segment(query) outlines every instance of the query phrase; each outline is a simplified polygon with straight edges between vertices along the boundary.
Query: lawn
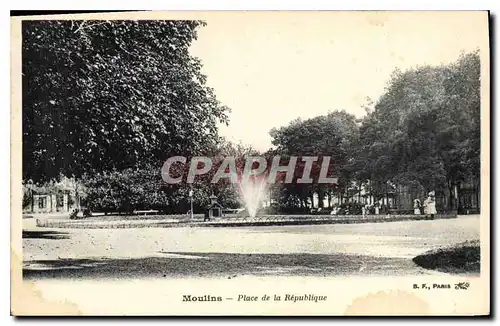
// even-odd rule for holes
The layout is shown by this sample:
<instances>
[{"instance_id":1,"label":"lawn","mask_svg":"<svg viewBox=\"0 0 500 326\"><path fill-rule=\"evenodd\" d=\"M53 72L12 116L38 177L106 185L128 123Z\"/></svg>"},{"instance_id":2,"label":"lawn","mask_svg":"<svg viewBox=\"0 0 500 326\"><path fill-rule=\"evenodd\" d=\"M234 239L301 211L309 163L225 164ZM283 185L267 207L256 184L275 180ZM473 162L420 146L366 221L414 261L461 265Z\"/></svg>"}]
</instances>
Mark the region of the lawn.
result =
<instances>
[{"instance_id":1,"label":"lawn","mask_svg":"<svg viewBox=\"0 0 500 326\"><path fill-rule=\"evenodd\" d=\"M480 244L478 240L473 240L471 241L467 241L448 247L431 250L421 255L416 256L413 260L416 264L425 268L450 273L465 273L469 272L478 273L480 272L480 261L481 257L480 250Z\"/></svg>"}]
</instances>

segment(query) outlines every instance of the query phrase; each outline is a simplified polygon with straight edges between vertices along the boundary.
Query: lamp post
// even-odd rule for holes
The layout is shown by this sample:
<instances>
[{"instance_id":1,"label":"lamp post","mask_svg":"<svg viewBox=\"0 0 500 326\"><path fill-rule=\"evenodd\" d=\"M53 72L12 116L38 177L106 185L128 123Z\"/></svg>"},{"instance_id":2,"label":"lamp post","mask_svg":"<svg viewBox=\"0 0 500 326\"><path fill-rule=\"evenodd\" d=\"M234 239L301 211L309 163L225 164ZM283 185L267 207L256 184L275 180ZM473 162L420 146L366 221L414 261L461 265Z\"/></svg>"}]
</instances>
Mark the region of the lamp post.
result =
<instances>
[{"instance_id":1,"label":"lamp post","mask_svg":"<svg viewBox=\"0 0 500 326\"><path fill-rule=\"evenodd\" d=\"M192 187L189 191L190 203L190 218L192 221L193 217L193 190Z\"/></svg>"},{"instance_id":2,"label":"lamp post","mask_svg":"<svg viewBox=\"0 0 500 326\"><path fill-rule=\"evenodd\" d=\"M30 202L31 213L35 212L34 211L34 196L33 185L33 181L34 180L30 179L28 181L28 189L29 189L31 204Z\"/></svg>"}]
</instances>

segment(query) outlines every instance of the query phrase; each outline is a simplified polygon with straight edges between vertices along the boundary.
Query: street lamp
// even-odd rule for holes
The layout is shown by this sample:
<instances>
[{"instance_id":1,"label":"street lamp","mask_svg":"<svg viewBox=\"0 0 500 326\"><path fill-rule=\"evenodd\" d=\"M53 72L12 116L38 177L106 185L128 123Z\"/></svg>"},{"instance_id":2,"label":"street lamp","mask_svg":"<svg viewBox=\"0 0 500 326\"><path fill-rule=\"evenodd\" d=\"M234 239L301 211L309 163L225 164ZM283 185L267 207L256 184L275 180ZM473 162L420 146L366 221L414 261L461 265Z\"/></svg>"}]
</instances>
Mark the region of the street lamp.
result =
<instances>
[{"instance_id":1,"label":"street lamp","mask_svg":"<svg viewBox=\"0 0 500 326\"><path fill-rule=\"evenodd\" d=\"M190 218L192 221L193 217L193 190L192 187L189 191L190 203Z\"/></svg>"}]
</instances>

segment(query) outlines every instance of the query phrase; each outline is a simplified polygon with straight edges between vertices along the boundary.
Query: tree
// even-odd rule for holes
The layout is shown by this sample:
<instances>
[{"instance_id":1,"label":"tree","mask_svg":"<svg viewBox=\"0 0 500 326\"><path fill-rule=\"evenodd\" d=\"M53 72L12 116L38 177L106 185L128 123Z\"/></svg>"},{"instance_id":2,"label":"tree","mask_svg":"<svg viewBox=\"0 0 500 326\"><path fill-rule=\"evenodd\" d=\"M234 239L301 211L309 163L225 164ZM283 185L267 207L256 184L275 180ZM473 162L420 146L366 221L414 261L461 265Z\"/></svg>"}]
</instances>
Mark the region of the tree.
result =
<instances>
[{"instance_id":1,"label":"tree","mask_svg":"<svg viewBox=\"0 0 500 326\"><path fill-rule=\"evenodd\" d=\"M446 66L434 67L425 66L403 72L397 71L392 75L385 92L375 105L375 110L366 116L360 129L360 139L358 160L363 161L358 163L360 178L369 180L377 196L377 184L396 184L415 189L421 193L425 190L444 189L448 188L451 199L453 190L459 183L469 177L479 179L480 137L480 102L480 65L478 52L460 56L457 62ZM450 200L449 209L454 204Z\"/></svg>"},{"instance_id":2,"label":"tree","mask_svg":"<svg viewBox=\"0 0 500 326\"><path fill-rule=\"evenodd\" d=\"M313 204L313 197L316 192L319 199L319 207L323 207L323 200L326 195L331 196L333 191L342 192L349 186L351 180L354 145L357 141L359 134L358 126L355 117L343 111L333 111L326 115L304 120L296 119L287 126L271 130L272 143L276 146L276 151L283 155L306 156L329 156L331 159L330 163L334 167L332 173L339 178L339 185L313 184L293 184L284 186L284 193L299 198L300 207L307 207L308 198ZM318 176L321 162L313 165L312 174ZM301 167L303 163L299 160L297 171L297 177L301 176Z\"/></svg>"},{"instance_id":3,"label":"tree","mask_svg":"<svg viewBox=\"0 0 500 326\"><path fill-rule=\"evenodd\" d=\"M168 213L185 213L190 209L188 193L191 188L193 191L194 212L198 213L203 211L210 204L210 195L216 195L220 204L224 207L231 208L241 207L240 194L238 190L238 186L224 180L215 184L210 183L222 160L217 157L233 156L237 158L243 158L247 155L254 155L258 154L254 149L241 143L234 144L221 137L218 142L218 149L214 148L209 154L213 157L213 167L209 172L196 178L193 185L183 182L179 184L167 184L162 180L161 171L156 166L151 164L137 168L131 168L84 175L82 179L82 187L86 188L84 202L91 210L109 212L122 212L129 213L135 210L150 209L159 210ZM180 172L186 176L190 163L189 159ZM240 159L238 163L244 163Z\"/></svg>"},{"instance_id":4,"label":"tree","mask_svg":"<svg viewBox=\"0 0 500 326\"><path fill-rule=\"evenodd\" d=\"M201 72L201 62L189 54L189 47L196 38L196 29L204 24L198 21L60 21L24 21L23 26L23 177L43 181L55 178L61 174L79 177L86 173L120 170L154 163L160 168L166 158L175 154L190 155L203 152L214 145L217 140L217 122L227 123L228 108L222 105L216 100L213 90L206 86L206 78Z\"/></svg>"}]
</instances>

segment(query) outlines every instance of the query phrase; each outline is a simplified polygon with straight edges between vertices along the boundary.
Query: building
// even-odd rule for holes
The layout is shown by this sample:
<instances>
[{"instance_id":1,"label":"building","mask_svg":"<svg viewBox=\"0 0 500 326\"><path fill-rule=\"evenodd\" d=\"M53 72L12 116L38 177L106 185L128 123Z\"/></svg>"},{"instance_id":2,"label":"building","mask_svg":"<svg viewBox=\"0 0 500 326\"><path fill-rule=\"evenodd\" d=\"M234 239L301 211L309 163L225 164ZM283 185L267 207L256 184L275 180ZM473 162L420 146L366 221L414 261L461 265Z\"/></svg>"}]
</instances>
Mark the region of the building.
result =
<instances>
[{"instance_id":1,"label":"building","mask_svg":"<svg viewBox=\"0 0 500 326\"><path fill-rule=\"evenodd\" d=\"M69 212L77 206L74 204L75 200L71 200L71 205L70 202L70 194L66 193L60 194L39 193L37 194L32 195L31 213L46 213L65 212Z\"/></svg>"},{"instance_id":2,"label":"building","mask_svg":"<svg viewBox=\"0 0 500 326\"><path fill-rule=\"evenodd\" d=\"M219 203L217 202L217 198L215 195L211 195L213 196L210 196L211 203L210 204L207 208L206 217L210 218L215 217L222 217L223 206Z\"/></svg>"},{"instance_id":3,"label":"building","mask_svg":"<svg viewBox=\"0 0 500 326\"><path fill-rule=\"evenodd\" d=\"M67 213L80 208L80 198L79 193L81 189L72 179L64 178L58 182L51 181L42 185L35 184L30 180L25 184L23 186L23 211L27 213Z\"/></svg>"}]
</instances>

